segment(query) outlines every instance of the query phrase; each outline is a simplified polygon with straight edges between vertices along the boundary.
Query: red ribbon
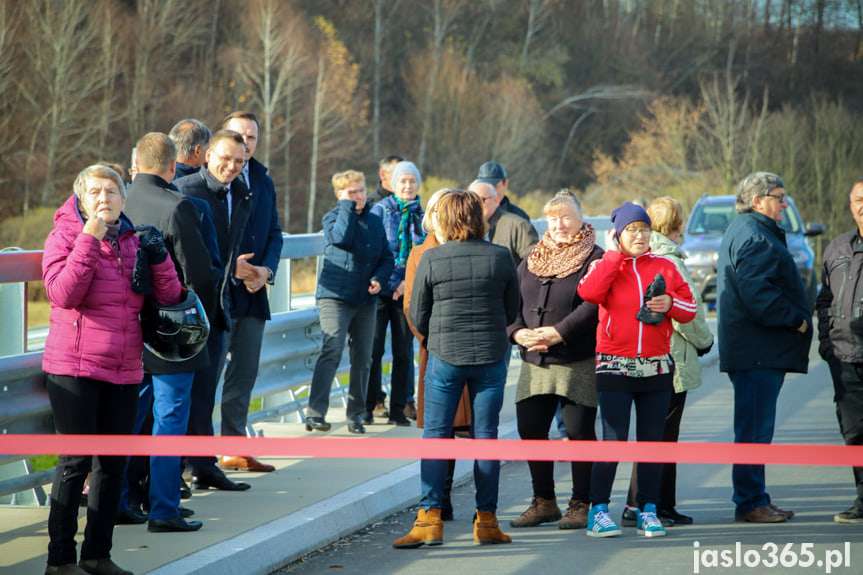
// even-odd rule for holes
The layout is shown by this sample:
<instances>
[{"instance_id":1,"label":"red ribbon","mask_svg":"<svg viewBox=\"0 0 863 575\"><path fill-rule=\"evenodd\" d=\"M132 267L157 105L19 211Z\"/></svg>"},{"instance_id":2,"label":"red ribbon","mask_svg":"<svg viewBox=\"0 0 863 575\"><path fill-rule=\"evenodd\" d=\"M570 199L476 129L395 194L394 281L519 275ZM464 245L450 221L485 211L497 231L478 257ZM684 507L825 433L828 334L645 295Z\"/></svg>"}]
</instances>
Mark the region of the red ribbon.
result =
<instances>
[{"instance_id":1,"label":"red ribbon","mask_svg":"<svg viewBox=\"0 0 863 575\"><path fill-rule=\"evenodd\" d=\"M351 437L261 438L180 436L52 435L0 434L0 453L23 455L39 454L168 455L205 456L219 454L239 454L247 456L400 459L443 459L677 462L681 463L814 465L823 466L863 466L863 446L824 445L631 442L535 440L487 440Z\"/></svg>"}]
</instances>

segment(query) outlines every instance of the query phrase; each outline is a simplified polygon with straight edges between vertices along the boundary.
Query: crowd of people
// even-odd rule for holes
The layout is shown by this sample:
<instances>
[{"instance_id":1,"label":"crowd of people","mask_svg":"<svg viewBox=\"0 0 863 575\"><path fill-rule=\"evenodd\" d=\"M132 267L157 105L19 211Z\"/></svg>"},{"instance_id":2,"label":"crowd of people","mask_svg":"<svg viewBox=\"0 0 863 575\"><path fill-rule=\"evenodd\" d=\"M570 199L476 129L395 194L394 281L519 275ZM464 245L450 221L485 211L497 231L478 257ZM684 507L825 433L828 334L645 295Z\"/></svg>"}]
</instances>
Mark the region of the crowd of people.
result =
<instances>
[{"instance_id":1,"label":"crowd of people","mask_svg":"<svg viewBox=\"0 0 863 575\"><path fill-rule=\"evenodd\" d=\"M687 391L701 386L699 358L715 344L678 243L685 218L679 201L663 196L646 207L628 201L614 210L603 250L576 196L564 189L543 206L547 230L540 238L526 214L505 197L510 182L502 165L487 161L467 189L439 189L422 208L420 169L399 155L381 159L379 188L369 195L364 174L351 169L331 176L336 205L323 217L324 251L316 292L323 341L312 379L304 420L307 431L329 432L330 392L346 342L350 351L346 430L361 435L377 416L392 425L422 427L423 437L496 439L512 345L522 357L515 400L519 436L543 441L555 423L568 440L594 440L598 414L604 441L627 441L634 404L636 440L677 442ZM254 155L260 127L253 113L238 111L227 116L214 134L199 120L182 120L167 134L152 132L136 142L128 185L111 165L92 165L81 172L46 241L42 272L52 309L43 365L58 433L90 433L212 436L217 384L224 373L220 434L243 436L269 311L266 286L275 280L282 247L274 184ZM724 235L718 262L718 340L720 367L734 386L734 442L769 443L774 433L777 400L786 372L806 372L813 327L803 284L779 225L787 197L780 177L759 171L739 183L735 217ZM47 575L129 575L109 558L114 524L146 524L150 532L189 532L203 527L181 503L195 488L245 492L251 484L230 480L223 470L274 471L274 466L237 453L215 457L147 457L61 456L52 490ZM840 429L847 444L859 445L863 436L863 323L857 278L863 264L863 179L851 188L850 208L858 229L839 236L825 250L822 288L816 302L820 354L831 366ZM623 533L608 510L617 462L571 462L572 491L564 513L557 504L553 461L529 461L532 494L529 507L509 525L517 529L556 521L561 529L585 529L589 537L613 537ZM676 509L676 465L638 462L634 467L621 522L647 537L665 536L667 526L694 522ZM412 531L392 544L398 549L443 543L443 522L454 519L450 494L455 461L422 460L420 507ZM146 340L138 316L151 308L207 316L199 345L170 357ZM795 513L775 506L767 492L764 465L733 465L734 519L759 523L784 523ZM474 540L480 544L509 543L497 520L499 461L475 461ZM857 498L851 508L834 516L837 522L863 524L863 470L854 468ZM76 551L77 511L89 473L87 524L79 558ZM381 378L388 325L392 354L388 407ZM414 389L414 337L420 345L418 388Z\"/></svg>"}]
</instances>

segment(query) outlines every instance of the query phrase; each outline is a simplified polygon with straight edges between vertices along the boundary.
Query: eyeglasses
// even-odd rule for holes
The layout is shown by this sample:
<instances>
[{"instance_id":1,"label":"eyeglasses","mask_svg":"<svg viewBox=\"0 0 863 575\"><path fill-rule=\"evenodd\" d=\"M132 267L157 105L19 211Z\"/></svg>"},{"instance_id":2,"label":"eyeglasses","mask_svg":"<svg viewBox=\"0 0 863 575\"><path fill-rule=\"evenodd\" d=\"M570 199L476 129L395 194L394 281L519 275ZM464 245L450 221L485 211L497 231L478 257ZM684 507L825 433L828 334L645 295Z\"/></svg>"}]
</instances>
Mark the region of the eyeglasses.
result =
<instances>
[{"instance_id":1,"label":"eyeglasses","mask_svg":"<svg viewBox=\"0 0 863 575\"><path fill-rule=\"evenodd\" d=\"M639 235L648 236L650 235L651 229L649 228L642 228L631 226L623 229L624 232L631 236Z\"/></svg>"},{"instance_id":2,"label":"eyeglasses","mask_svg":"<svg viewBox=\"0 0 863 575\"><path fill-rule=\"evenodd\" d=\"M783 194L775 195L769 193L764 195L766 197L770 197L776 199L780 203L787 203L788 201L788 196L787 194Z\"/></svg>"}]
</instances>

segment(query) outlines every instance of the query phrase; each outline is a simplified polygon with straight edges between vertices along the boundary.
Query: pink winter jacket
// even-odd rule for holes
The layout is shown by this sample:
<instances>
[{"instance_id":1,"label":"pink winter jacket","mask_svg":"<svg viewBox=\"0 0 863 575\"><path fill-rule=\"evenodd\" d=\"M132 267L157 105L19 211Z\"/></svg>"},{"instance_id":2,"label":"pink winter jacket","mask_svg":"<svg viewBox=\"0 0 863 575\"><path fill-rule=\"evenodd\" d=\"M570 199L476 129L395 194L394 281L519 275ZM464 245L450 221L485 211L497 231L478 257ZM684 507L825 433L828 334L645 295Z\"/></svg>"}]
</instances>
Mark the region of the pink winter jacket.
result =
<instances>
[{"instance_id":1,"label":"pink winter jacket","mask_svg":"<svg viewBox=\"0 0 863 575\"><path fill-rule=\"evenodd\" d=\"M100 241L83 232L83 220L78 211L77 200L74 194L55 214L55 226L46 240L42 263L43 280L51 305L49 333L45 345L42 370L50 374L84 377L116 384L139 384L143 378L142 352L143 345L139 314L145 297L133 292L131 286L138 239L130 221L122 213L120 218L119 255L107 238ZM153 294L157 301L170 304L179 301L181 288L171 256L165 262L150 267Z\"/></svg>"}]
</instances>

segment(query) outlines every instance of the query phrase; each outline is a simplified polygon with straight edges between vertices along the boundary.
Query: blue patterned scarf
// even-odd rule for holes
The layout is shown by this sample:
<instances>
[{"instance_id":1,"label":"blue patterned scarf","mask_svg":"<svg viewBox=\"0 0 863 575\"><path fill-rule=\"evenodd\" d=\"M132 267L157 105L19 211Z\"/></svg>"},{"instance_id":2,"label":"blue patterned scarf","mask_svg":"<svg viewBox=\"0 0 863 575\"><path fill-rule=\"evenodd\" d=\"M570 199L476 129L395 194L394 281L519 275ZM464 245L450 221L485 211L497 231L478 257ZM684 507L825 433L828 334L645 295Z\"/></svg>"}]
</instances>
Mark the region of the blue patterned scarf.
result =
<instances>
[{"instance_id":1,"label":"blue patterned scarf","mask_svg":"<svg viewBox=\"0 0 863 575\"><path fill-rule=\"evenodd\" d=\"M410 251L415 244L421 244L425 238L425 234L422 229L421 222L423 213L419 196L414 200L407 202L400 200L397 196L393 196L400 210L401 214L398 231L398 255L395 263L405 267Z\"/></svg>"}]
</instances>

